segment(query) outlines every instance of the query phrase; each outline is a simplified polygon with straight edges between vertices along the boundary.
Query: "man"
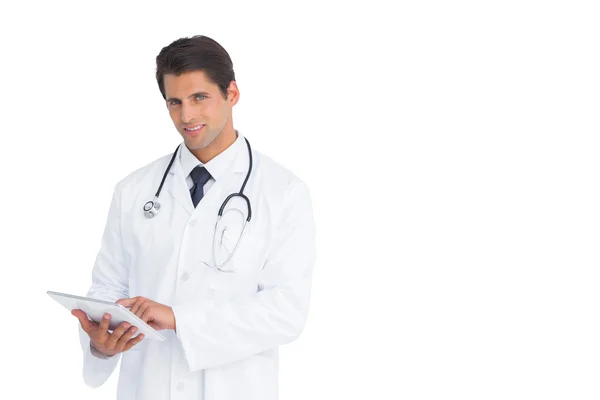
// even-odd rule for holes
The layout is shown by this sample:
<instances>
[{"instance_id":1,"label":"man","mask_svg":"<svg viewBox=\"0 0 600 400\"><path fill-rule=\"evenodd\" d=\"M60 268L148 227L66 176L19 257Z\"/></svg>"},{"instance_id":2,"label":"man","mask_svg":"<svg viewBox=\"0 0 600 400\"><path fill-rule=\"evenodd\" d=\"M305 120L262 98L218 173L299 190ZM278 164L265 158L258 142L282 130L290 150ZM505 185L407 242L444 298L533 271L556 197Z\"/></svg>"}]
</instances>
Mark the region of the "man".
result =
<instances>
[{"instance_id":1,"label":"man","mask_svg":"<svg viewBox=\"0 0 600 400\"><path fill-rule=\"evenodd\" d=\"M130 174L116 185L100 249L93 270L89 297L113 301L125 306L165 337L166 341L150 340L136 334L136 327L125 323L109 332L110 314L98 323L89 320L82 310L73 310L80 323L84 381L91 387L102 386L121 360L117 397L122 400L179 399L226 400L241 399L277 400L278 347L296 339L303 330L308 311L312 273L315 257L315 230L310 196L306 185L291 172L264 155L251 149L249 142L233 127L232 110L240 95L229 54L216 42L204 35L174 41L157 55L157 82L173 122L184 141L176 151ZM219 210L230 194L239 192L244 195L228 199L220 217Z\"/></svg>"}]
</instances>

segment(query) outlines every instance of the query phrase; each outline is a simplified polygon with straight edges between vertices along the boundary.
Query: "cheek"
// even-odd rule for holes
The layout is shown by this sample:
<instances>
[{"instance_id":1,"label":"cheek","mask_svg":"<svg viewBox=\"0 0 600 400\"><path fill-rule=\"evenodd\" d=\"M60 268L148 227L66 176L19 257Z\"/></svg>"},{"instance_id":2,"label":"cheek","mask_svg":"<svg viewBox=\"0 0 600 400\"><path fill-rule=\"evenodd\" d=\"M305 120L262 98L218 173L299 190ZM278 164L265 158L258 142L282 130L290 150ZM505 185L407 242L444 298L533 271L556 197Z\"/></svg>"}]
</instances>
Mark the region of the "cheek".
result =
<instances>
[{"instance_id":1,"label":"cheek","mask_svg":"<svg viewBox=\"0 0 600 400\"><path fill-rule=\"evenodd\" d=\"M177 124L180 119L179 117L180 113L178 109L174 108L173 109L169 109L169 114L174 123Z\"/></svg>"},{"instance_id":2,"label":"cheek","mask_svg":"<svg viewBox=\"0 0 600 400\"><path fill-rule=\"evenodd\" d=\"M211 109L211 117L215 122L219 122L219 123L228 118L229 114L229 113L228 109L226 105L218 104L220 105L217 105Z\"/></svg>"},{"instance_id":3,"label":"cheek","mask_svg":"<svg viewBox=\"0 0 600 400\"><path fill-rule=\"evenodd\" d=\"M204 112L207 117L215 121L222 119L228 115L228 108L226 102L211 102L210 104L206 103Z\"/></svg>"}]
</instances>

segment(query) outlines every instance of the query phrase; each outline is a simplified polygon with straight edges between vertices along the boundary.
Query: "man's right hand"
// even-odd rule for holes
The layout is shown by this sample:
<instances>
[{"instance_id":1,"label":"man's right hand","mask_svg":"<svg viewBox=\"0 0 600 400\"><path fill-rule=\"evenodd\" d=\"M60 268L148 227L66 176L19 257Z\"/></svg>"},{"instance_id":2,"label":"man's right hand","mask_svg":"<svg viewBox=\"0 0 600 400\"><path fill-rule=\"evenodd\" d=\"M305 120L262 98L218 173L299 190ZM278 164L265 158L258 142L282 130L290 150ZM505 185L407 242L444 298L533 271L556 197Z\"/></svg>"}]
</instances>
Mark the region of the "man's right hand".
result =
<instances>
[{"instance_id":1,"label":"man's right hand","mask_svg":"<svg viewBox=\"0 0 600 400\"><path fill-rule=\"evenodd\" d=\"M105 314L99 324L88 319L87 314L81 310L72 310L71 314L78 318L82 328L89 336L94 348L108 356L112 356L127 351L137 344L143 339L144 335L140 333L135 339L131 337L137 332L137 328L126 322L121 323L111 334L108 329L111 317L110 314Z\"/></svg>"}]
</instances>

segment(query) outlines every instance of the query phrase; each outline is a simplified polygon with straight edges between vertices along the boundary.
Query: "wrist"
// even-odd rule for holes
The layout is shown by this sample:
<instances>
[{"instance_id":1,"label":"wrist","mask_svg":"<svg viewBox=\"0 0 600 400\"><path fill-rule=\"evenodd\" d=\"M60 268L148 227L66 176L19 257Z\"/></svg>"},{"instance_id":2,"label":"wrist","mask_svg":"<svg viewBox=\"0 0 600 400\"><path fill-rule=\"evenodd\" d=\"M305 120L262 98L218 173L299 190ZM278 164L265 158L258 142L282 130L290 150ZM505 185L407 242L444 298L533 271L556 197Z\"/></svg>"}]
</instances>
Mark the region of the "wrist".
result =
<instances>
[{"instance_id":1,"label":"wrist","mask_svg":"<svg viewBox=\"0 0 600 400\"><path fill-rule=\"evenodd\" d=\"M108 354L106 353L101 349L96 346L93 341L90 340L90 351L96 356L100 358L109 358L114 356L114 354Z\"/></svg>"}]
</instances>

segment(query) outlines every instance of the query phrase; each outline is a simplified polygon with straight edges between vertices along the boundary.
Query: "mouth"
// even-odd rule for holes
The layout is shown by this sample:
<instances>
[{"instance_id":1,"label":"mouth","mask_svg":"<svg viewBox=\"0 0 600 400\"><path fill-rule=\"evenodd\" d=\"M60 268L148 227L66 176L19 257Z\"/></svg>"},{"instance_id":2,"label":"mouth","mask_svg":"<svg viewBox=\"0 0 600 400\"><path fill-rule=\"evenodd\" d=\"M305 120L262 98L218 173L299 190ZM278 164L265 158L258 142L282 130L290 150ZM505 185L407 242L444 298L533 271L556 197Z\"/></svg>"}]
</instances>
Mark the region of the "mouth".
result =
<instances>
[{"instance_id":1,"label":"mouth","mask_svg":"<svg viewBox=\"0 0 600 400\"><path fill-rule=\"evenodd\" d=\"M198 134L203 131L203 129L205 126L205 124L200 124L189 127L185 127L184 130L186 133L187 134L191 136L194 136Z\"/></svg>"}]
</instances>

